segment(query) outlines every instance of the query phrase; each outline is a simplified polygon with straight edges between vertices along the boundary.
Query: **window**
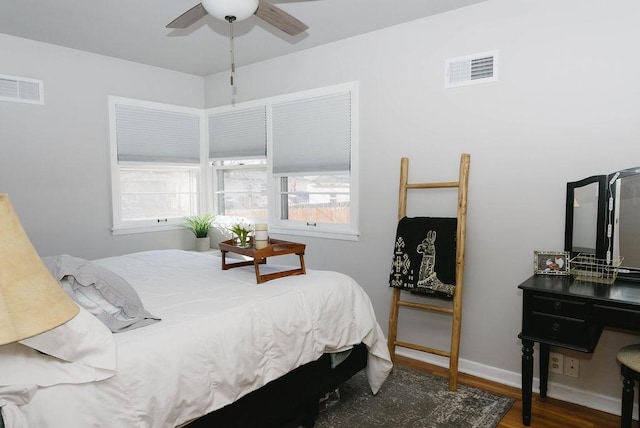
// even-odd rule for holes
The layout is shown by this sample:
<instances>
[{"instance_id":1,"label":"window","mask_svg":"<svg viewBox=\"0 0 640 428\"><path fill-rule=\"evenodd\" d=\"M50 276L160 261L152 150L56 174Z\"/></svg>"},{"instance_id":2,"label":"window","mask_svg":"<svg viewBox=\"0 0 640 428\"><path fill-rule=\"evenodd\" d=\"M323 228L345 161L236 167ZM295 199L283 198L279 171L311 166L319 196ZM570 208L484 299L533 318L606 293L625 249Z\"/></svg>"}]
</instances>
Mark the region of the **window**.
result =
<instances>
[{"instance_id":1,"label":"window","mask_svg":"<svg viewBox=\"0 0 640 428\"><path fill-rule=\"evenodd\" d=\"M158 224L168 222L168 219L182 218L183 217L198 212L198 179L199 169L192 167L158 166L149 165L141 166L129 166L125 164L119 168L121 189L120 196L121 218L122 222L149 221L154 221Z\"/></svg>"},{"instance_id":2,"label":"window","mask_svg":"<svg viewBox=\"0 0 640 428\"><path fill-rule=\"evenodd\" d=\"M141 101L110 97L110 116L112 165L113 221L114 233L127 233L183 224L183 217L200 212L200 146L200 133L201 111Z\"/></svg>"},{"instance_id":3,"label":"window","mask_svg":"<svg viewBox=\"0 0 640 428\"><path fill-rule=\"evenodd\" d=\"M212 109L202 110L109 96L113 216L113 230L115 234L164 229L181 225L184 217L208 210L220 215L269 223L271 232L353 240L358 237L357 83L348 83L339 85Z\"/></svg>"},{"instance_id":4,"label":"window","mask_svg":"<svg viewBox=\"0 0 640 428\"><path fill-rule=\"evenodd\" d=\"M352 179L351 172L352 150L352 120L351 90L304 98L274 104L272 108L273 126L273 175L278 178L279 204L277 224L285 228L314 232L319 231L327 233L351 233L355 230L351 207Z\"/></svg>"},{"instance_id":5,"label":"window","mask_svg":"<svg viewBox=\"0 0 640 428\"><path fill-rule=\"evenodd\" d=\"M266 220L268 216L267 177L266 167L266 159L255 160L213 161L214 172L214 205L218 214L226 216Z\"/></svg>"},{"instance_id":6,"label":"window","mask_svg":"<svg viewBox=\"0 0 640 428\"><path fill-rule=\"evenodd\" d=\"M350 223L350 179L349 174L343 175L290 175L281 178L280 189L281 219L300 223L308 227L316 227L320 224L332 224L337 225Z\"/></svg>"},{"instance_id":7,"label":"window","mask_svg":"<svg viewBox=\"0 0 640 428\"><path fill-rule=\"evenodd\" d=\"M209 149L213 170L214 208L217 214L247 218L253 221L265 219L273 232L345 239L357 239L357 148L355 107L356 83L341 85L208 110Z\"/></svg>"},{"instance_id":8,"label":"window","mask_svg":"<svg viewBox=\"0 0 640 428\"><path fill-rule=\"evenodd\" d=\"M208 115L209 147L209 157L213 167L214 210L218 214L231 217L240 217L266 221L268 214L266 147L266 108L262 106L248 108L234 109Z\"/></svg>"}]
</instances>

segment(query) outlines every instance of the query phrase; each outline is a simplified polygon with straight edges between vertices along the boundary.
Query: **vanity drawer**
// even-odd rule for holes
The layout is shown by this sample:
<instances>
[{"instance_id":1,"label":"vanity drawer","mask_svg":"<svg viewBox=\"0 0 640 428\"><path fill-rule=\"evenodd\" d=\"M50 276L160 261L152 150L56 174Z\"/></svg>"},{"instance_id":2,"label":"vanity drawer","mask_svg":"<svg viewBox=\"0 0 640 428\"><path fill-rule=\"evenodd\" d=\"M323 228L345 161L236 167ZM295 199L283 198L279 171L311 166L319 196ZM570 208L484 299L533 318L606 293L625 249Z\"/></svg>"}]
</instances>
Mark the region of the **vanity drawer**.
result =
<instances>
[{"instance_id":1,"label":"vanity drawer","mask_svg":"<svg viewBox=\"0 0 640 428\"><path fill-rule=\"evenodd\" d=\"M551 315L539 312L533 312L531 315L530 330L526 334L533 337L556 341L560 343L576 347L583 348L589 347L590 343L588 331L588 326L585 320L564 317Z\"/></svg>"},{"instance_id":2,"label":"vanity drawer","mask_svg":"<svg viewBox=\"0 0 640 428\"><path fill-rule=\"evenodd\" d=\"M600 319L606 319L608 326L632 330L637 330L640 325L640 312L637 308L633 309L624 308L620 307L608 306L597 304L593 305L594 316Z\"/></svg>"},{"instance_id":3,"label":"vanity drawer","mask_svg":"<svg viewBox=\"0 0 640 428\"><path fill-rule=\"evenodd\" d=\"M582 319L586 319L588 312L588 306L586 303L578 301L570 301L559 298L548 297L546 296L534 295L532 299L532 306L531 310L534 312L559 315L566 317Z\"/></svg>"}]
</instances>

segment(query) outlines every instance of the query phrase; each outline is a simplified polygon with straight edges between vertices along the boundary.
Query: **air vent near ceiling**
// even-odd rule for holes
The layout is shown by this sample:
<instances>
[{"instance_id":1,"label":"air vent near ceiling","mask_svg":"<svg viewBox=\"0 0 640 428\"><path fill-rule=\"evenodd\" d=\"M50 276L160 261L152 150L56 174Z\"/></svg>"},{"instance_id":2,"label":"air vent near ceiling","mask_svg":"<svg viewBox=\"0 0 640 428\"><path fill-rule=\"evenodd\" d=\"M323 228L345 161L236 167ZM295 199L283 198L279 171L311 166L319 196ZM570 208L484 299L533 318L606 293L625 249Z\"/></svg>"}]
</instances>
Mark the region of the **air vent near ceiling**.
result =
<instances>
[{"instance_id":1,"label":"air vent near ceiling","mask_svg":"<svg viewBox=\"0 0 640 428\"><path fill-rule=\"evenodd\" d=\"M475 84L493 82L498 80L498 51L494 51L448 59L445 65L445 88L449 88Z\"/></svg>"},{"instance_id":2,"label":"air vent near ceiling","mask_svg":"<svg viewBox=\"0 0 640 428\"><path fill-rule=\"evenodd\" d=\"M0 74L0 100L40 104L44 104L43 95L43 81L34 79L4 75Z\"/></svg>"}]
</instances>

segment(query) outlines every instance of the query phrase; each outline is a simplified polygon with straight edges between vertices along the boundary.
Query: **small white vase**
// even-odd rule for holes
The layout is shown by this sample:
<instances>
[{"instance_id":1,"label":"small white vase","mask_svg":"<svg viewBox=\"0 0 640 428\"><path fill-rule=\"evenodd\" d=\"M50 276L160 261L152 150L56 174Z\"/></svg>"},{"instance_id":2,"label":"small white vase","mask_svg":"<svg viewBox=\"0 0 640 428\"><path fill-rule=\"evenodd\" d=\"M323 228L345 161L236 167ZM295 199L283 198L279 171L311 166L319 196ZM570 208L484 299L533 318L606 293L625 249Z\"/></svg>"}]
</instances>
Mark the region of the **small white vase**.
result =
<instances>
[{"instance_id":1,"label":"small white vase","mask_svg":"<svg viewBox=\"0 0 640 428\"><path fill-rule=\"evenodd\" d=\"M196 238L196 250L200 252L208 251L210 248L210 239L209 237L206 237L202 238Z\"/></svg>"}]
</instances>

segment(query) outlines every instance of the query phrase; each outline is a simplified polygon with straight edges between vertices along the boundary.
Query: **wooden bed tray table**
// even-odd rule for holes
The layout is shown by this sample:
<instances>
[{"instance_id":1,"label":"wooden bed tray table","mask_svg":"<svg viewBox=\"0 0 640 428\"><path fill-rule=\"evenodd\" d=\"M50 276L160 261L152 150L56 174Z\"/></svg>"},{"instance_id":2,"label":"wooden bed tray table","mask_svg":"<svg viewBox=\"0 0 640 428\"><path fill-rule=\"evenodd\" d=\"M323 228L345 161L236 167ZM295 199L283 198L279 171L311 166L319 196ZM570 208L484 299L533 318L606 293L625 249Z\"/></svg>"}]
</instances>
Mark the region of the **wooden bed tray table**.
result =
<instances>
[{"instance_id":1,"label":"wooden bed tray table","mask_svg":"<svg viewBox=\"0 0 640 428\"><path fill-rule=\"evenodd\" d=\"M234 239L219 242L219 247L221 251L222 265L222 270L244 266L254 266L257 283L262 283L270 280L293 275L301 275L306 274L304 259L304 254L306 245L304 244L274 239L270 239L267 247L260 249L256 249L253 245L253 239L248 247L240 247L234 244ZM292 269L265 274L261 274L259 266L266 263L266 258L277 256L286 255L289 254L294 254L299 256L300 264L299 268ZM253 259L239 262L226 263L226 254L228 252L242 255Z\"/></svg>"}]
</instances>

